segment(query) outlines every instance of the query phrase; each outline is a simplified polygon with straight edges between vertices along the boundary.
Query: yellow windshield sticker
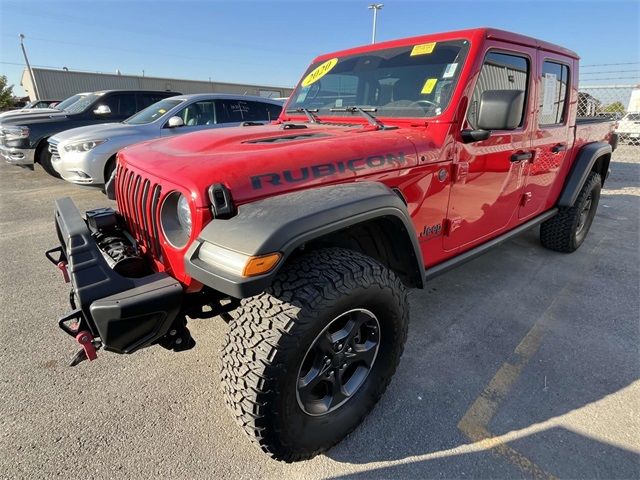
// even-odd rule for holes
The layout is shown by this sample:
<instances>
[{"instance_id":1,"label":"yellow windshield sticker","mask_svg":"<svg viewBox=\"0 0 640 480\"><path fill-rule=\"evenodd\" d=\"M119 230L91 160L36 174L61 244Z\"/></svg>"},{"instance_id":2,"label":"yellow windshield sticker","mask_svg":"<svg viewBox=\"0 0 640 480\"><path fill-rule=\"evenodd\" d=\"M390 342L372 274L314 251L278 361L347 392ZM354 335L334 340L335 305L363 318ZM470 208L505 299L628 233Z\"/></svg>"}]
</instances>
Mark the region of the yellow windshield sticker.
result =
<instances>
[{"instance_id":1,"label":"yellow windshield sticker","mask_svg":"<svg viewBox=\"0 0 640 480\"><path fill-rule=\"evenodd\" d=\"M422 94L431 94L437 82L437 78L429 78L431 79L427 79L421 91Z\"/></svg>"},{"instance_id":2,"label":"yellow windshield sticker","mask_svg":"<svg viewBox=\"0 0 640 480\"><path fill-rule=\"evenodd\" d=\"M303 80L301 84L304 88L314 83L332 70L338 62L338 58L333 58L323 63L317 67L306 76Z\"/></svg>"},{"instance_id":3,"label":"yellow windshield sticker","mask_svg":"<svg viewBox=\"0 0 640 480\"><path fill-rule=\"evenodd\" d=\"M159 113L163 114L167 112L166 111L165 109L159 109Z\"/></svg>"},{"instance_id":4,"label":"yellow windshield sticker","mask_svg":"<svg viewBox=\"0 0 640 480\"><path fill-rule=\"evenodd\" d=\"M410 54L410 56L414 56L432 53L436 45L436 42L432 42L423 44L416 45L414 46Z\"/></svg>"}]
</instances>

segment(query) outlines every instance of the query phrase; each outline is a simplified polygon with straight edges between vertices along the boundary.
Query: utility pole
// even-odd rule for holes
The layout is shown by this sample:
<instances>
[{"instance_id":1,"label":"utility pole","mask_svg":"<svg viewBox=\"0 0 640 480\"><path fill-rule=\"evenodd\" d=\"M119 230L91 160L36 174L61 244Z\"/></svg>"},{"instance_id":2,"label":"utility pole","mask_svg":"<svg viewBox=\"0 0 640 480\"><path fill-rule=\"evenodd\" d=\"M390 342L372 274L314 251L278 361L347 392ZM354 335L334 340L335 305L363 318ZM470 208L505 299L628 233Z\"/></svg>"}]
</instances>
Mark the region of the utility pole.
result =
<instances>
[{"instance_id":1,"label":"utility pole","mask_svg":"<svg viewBox=\"0 0 640 480\"><path fill-rule=\"evenodd\" d=\"M39 99L39 94L32 69L28 60L27 54L24 45L23 41L25 37L23 33L19 34L20 42L25 61L30 77L33 87L33 93L35 97L34 101Z\"/></svg>"},{"instance_id":2,"label":"utility pole","mask_svg":"<svg viewBox=\"0 0 640 480\"><path fill-rule=\"evenodd\" d=\"M376 34L377 12L378 10L382 9L384 5L380 3L373 3L368 6L368 9L373 10L373 22L372 39L371 43L374 44L375 42Z\"/></svg>"}]
</instances>

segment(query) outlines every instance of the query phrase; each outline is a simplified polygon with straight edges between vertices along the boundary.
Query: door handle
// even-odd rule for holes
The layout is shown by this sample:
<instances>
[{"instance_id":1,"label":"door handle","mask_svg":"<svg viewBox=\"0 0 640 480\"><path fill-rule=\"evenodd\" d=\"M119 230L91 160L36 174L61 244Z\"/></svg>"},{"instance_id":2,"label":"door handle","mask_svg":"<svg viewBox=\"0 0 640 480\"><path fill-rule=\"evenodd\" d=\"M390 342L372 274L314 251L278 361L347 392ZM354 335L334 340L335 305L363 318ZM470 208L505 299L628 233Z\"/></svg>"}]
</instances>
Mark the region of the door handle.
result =
<instances>
[{"instance_id":1,"label":"door handle","mask_svg":"<svg viewBox=\"0 0 640 480\"><path fill-rule=\"evenodd\" d=\"M567 145L562 143L560 144L558 144L552 147L551 150L554 153L558 153L567 150Z\"/></svg>"},{"instance_id":2,"label":"door handle","mask_svg":"<svg viewBox=\"0 0 640 480\"><path fill-rule=\"evenodd\" d=\"M522 161L529 160L533 157L533 153L531 152L522 152L520 153L515 153L510 157L510 161L513 162L518 162Z\"/></svg>"}]
</instances>

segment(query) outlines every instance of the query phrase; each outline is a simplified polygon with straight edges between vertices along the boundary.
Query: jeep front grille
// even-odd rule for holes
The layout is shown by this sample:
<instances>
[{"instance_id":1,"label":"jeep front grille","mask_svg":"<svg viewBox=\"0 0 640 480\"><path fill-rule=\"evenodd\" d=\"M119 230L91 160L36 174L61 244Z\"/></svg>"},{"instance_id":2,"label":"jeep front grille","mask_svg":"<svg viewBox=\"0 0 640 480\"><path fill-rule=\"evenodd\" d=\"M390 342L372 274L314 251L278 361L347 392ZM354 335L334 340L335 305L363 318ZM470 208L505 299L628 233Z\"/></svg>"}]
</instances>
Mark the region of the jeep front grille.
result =
<instances>
[{"instance_id":1,"label":"jeep front grille","mask_svg":"<svg viewBox=\"0 0 640 480\"><path fill-rule=\"evenodd\" d=\"M162 261L162 253L159 234L159 214L161 191L161 186L124 167L118 166L116 176L116 198L120 212L127 222L131 233L142 248L158 261Z\"/></svg>"}]
</instances>

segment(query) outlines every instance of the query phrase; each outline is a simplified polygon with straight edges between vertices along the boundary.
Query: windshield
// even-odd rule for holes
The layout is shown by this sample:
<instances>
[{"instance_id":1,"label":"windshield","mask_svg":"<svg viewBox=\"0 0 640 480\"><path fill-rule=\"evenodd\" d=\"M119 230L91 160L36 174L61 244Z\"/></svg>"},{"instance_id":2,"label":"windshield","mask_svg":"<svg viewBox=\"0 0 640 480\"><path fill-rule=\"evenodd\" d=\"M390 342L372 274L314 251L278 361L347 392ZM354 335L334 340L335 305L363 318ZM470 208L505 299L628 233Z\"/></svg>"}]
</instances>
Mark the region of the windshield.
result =
<instances>
[{"instance_id":1,"label":"windshield","mask_svg":"<svg viewBox=\"0 0 640 480\"><path fill-rule=\"evenodd\" d=\"M135 125L146 124L150 123L164 116L169 111L184 101L185 100L173 99L166 99L155 103L143 110L126 119L123 123Z\"/></svg>"},{"instance_id":2,"label":"windshield","mask_svg":"<svg viewBox=\"0 0 640 480\"><path fill-rule=\"evenodd\" d=\"M102 94L89 93L87 94L79 94L77 99L73 102L65 106L61 105L71 99L66 100L57 106L57 108L64 110L69 113L78 113L82 112L88 108L94 101L102 96Z\"/></svg>"},{"instance_id":3,"label":"windshield","mask_svg":"<svg viewBox=\"0 0 640 480\"><path fill-rule=\"evenodd\" d=\"M330 60L311 65L301 82L292 95L287 109L318 109L318 115L337 115L329 109L353 106L376 108L376 116L399 117L432 117L440 114L447 106L467 53L470 42L463 40L458 41L434 42L369 52Z\"/></svg>"},{"instance_id":4,"label":"windshield","mask_svg":"<svg viewBox=\"0 0 640 480\"><path fill-rule=\"evenodd\" d=\"M84 96L89 95L87 94L76 94L70 97L69 97L56 105L54 108L61 110L64 110Z\"/></svg>"}]
</instances>

